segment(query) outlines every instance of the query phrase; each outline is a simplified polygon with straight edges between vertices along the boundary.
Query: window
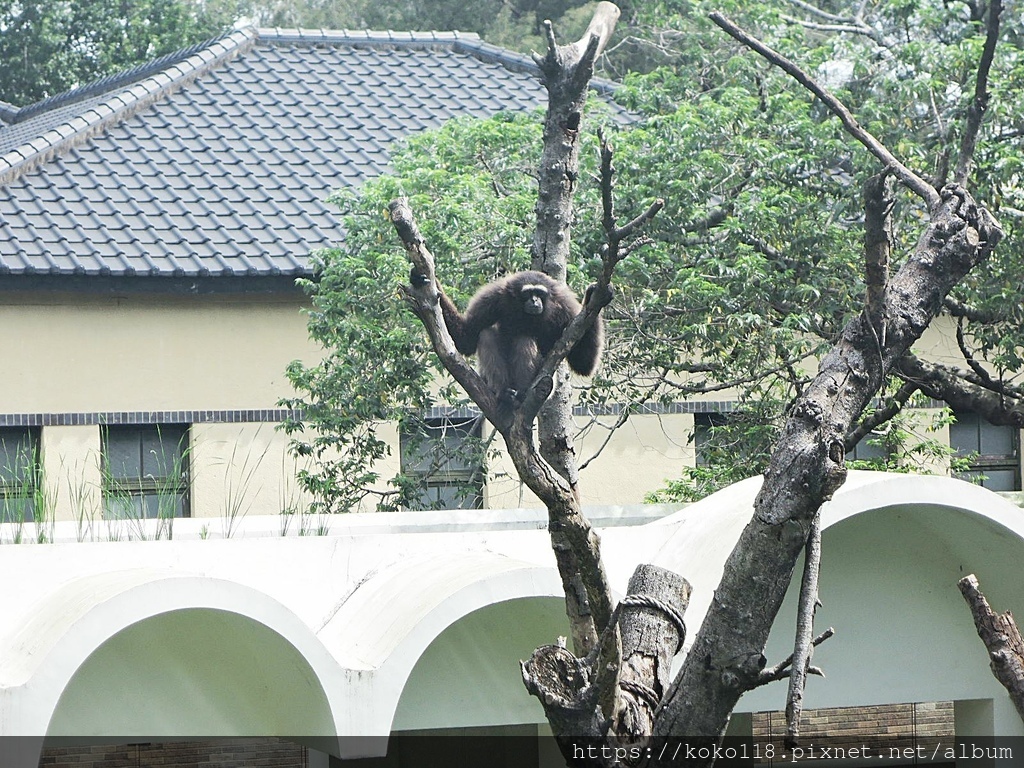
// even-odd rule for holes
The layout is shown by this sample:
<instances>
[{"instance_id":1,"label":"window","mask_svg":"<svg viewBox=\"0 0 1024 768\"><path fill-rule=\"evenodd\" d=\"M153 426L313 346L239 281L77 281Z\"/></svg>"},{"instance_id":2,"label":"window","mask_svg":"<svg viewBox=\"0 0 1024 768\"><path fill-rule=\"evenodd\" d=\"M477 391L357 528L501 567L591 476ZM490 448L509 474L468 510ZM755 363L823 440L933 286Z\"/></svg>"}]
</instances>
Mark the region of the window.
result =
<instances>
[{"instance_id":1,"label":"window","mask_svg":"<svg viewBox=\"0 0 1024 768\"><path fill-rule=\"evenodd\" d=\"M2 427L0 431L0 522L31 522L34 518L34 502L39 472L39 430L32 428Z\"/></svg>"},{"instance_id":2,"label":"window","mask_svg":"<svg viewBox=\"0 0 1024 768\"><path fill-rule=\"evenodd\" d=\"M103 427L102 439L104 515L109 519L124 518L131 519L185 517L189 515L188 494L188 427L184 425L140 425L118 426Z\"/></svg>"},{"instance_id":3,"label":"window","mask_svg":"<svg viewBox=\"0 0 1024 768\"><path fill-rule=\"evenodd\" d=\"M454 419L429 419L419 424L419 428L402 431L400 439L402 473L419 481L425 487L419 497L408 504L411 509L478 509L483 507L483 458L480 440L482 419L477 417Z\"/></svg>"},{"instance_id":4,"label":"window","mask_svg":"<svg viewBox=\"0 0 1024 768\"><path fill-rule=\"evenodd\" d=\"M969 470L957 474L959 478L975 481L980 477L982 486L994 491L1021 491L1020 448L1020 434L1017 428L1010 426L996 426L989 423L977 413L956 413L956 421L950 425L950 445L958 456L970 456Z\"/></svg>"}]
</instances>

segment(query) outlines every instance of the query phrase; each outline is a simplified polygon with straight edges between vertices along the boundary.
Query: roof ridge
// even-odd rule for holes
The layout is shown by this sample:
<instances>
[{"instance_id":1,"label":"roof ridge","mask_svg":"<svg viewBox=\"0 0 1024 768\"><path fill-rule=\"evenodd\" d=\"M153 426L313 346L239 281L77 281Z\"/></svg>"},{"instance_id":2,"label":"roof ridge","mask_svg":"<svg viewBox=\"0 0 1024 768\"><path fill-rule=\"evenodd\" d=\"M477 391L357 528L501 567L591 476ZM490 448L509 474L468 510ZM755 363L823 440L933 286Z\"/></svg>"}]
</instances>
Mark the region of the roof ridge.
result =
<instances>
[{"instance_id":1,"label":"roof ridge","mask_svg":"<svg viewBox=\"0 0 1024 768\"><path fill-rule=\"evenodd\" d=\"M462 40L472 41L481 39L477 33L457 31L405 31L383 30L336 30L326 29L269 27L257 29L258 37L269 42L292 43L323 44L339 43L356 44L361 43L381 45L412 44L442 44L449 45Z\"/></svg>"},{"instance_id":2,"label":"roof ridge","mask_svg":"<svg viewBox=\"0 0 1024 768\"><path fill-rule=\"evenodd\" d=\"M534 73L540 72L540 68L533 57L485 41L476 36L475 40L460 40L455 43L454 50L476 56L478 58L497 62L508 68ZM597 77L592 77L588 86L601 93L611 93L618 89L619 84L614 81Z\"/></svg>"},{"instance_id":3,"label":"roof ridge","mask_svg":"<svg viewBox=\"0 0 1024 768\"><path fill-rule=\"evenodd\" d=\"M272 43L296 44L355 44L378 45L450 45L455 53L464 53L480 59L497 63L509 69L536 74L541 70L532 57L485 41L476 32L446 31L340 30L271 27L256 30L261 40ZM602 93L611 93L619 87L618 83L607 79L593 77L589 86Z\"/></svg>"},{"instance_id":4,"label":"roof ridge","mask_svg":"<svg viewBox=\"0 0 1024 768\"><path fill-rule=\"evenodd\" d=\"M2 121L9 124L15 122L18 116L20 109L16 106L6 101L0 100L0 121Z\"/></svg>"},{"instance_id":5,"label":"roof ridge","mask_svg":"<svg viewBox=\"0 0 1024 768\"><path fill-rule=\"evenodd\" d=\"M257 38L256 29L249 27L221 36L198 46L184 49L189 55L179 59L180 52L166 56L132 70L97 81L86 88L113 80L116 85L131 86L119 91L109 85L92 93L110 92L110 98L101 103L11 150L0 158L0 185L6 184L22 173L81 143L111 125L126 119L145 107L251 46ZM129 81L119 79L140 69L153 73L140 79L137 75ZM157 62L163 62L159 70L152 66ZM60 102L49 105L48 109L58 106Z\"/></svg>"},{"instance_id":6,"label":"roof ridge","mask_svg":"<svg viewBox=\"0 0 1024 768\"><path fill-rule=\"evenodd\" d=\"M65 106L146 78L194 55L200 51L213 45L231 36L236 31L230 30L212 38L177 50L118 72L113 73L17 109L16 118L18 122L59 107Z\"/></svg>"}]
</instances>

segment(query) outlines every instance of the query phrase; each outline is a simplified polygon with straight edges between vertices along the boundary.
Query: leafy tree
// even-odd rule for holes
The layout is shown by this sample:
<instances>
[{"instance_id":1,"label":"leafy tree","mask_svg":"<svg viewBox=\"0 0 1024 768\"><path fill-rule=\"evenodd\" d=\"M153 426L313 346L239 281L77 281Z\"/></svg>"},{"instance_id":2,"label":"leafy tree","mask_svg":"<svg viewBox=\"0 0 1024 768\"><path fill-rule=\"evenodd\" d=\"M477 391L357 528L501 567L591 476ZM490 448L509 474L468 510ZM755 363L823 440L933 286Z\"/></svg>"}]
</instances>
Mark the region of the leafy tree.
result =
<instances>
[{"instance_id":1,"label":"leafy tree","mask_svg":"<svg viewBox=\"0 0 1024 768\"><path fill-rule=\"evenodd\" d=\"M998 172L1015 161L1005 147L1019 139L998 107L984 123L990 83L1004 97L1019 91L1019 52L1014 48L993 63L999 8L977 15L922 2L877 21L828 13L852 29L827 37L819 20L789 18L781 9L761 8L745 19L804 65L801 69L717 14L714 23L771 62L769 69L747 52L700 37L688 57L703 64L694 80L663 70L629 81L624 102L647 118L624 130L607 120L619 151L617 206L628 211L654 194L666 196L668 214L647 222L651 248L625 244L612 214L611 152L602 147L598 193L582 191L575 210L604 217L602 229L570 216L545 217L546 204L537 205L536 232L573 223L574 245L552 269L597 278L598 292L566 336L579 332L609 296L600 290L614 266L618 294L608 311L617 328L604 375L582 396L585 402L687 397L728 387L776 414L755 421L778 424L754 515L730 557L714 603L675 682L666 681L671 647L652 669L632 668L626 642L638 619L627 610L612 612L596 542L579 510L572 464L561 465L557 450L538 457L530 429L544 396L555 387L555 353L511 421L496 413L494 398L455 352L436 307L433 249L444 285L464 286L463 269L491 273L529 253L537 267L545 254L523 234L531 228L521 172L530 153L519 144L528 129L516 117L448 127L450 139L467 129L485 140L472 147L453 140L433 144L429 163L413 163L365 194L375 208L385 187L410 199L390 206L392 219L426 286L404 289L444 365L499 429L522 477L547 505L576 650L541 648L523 669L528 687L542 699L557 737L604 739L696 737L716 742L742 692L788 674L796 713L809 658L810 636L800 640L791 665L764 669L763 646L801 550L816 551L817 511L844 481L847 443L890 419L917 390L959 406L962 395L991 419L1020 424L1015 306L984 316L974 310L992 293L987 274L1017 274L995 247L1004 232L964 187L970 177L997 201L1018 194L1018 179ZM917 358L910 350L943 307L964 323L961 345L971 364L982 349L998 352L963 374ZM652 591L681 611L689 590L674 577L640 568L630 590ZM384 254L385 232L364 229L362 256L403 282L405 263ZM573 167L547 163L547 142L538 182L543 203L552 195L546 172L554 168L569 191L595 166ZM662 699L656 711L616 678L629 670ZM345 389L307 391L313 405L346 409ZM844 104L806 76L806 70L828 79L864 117L867 132ZM335 298L310 282L318 319L333 311ZM656 6L682 26L707 24L666 3ZM411 225L409 207L431 203L422 233ZM333 267L345 254L323 254L323 277L345 279ZM400 404L379 399L372 418L387 419ZM544 65L570 61L572 54L553 48ZM657 630L677 638L670 610ZM985 320L1001 326L997 334L967 327ZM802 615L813 613L814 589L810 580ZM927 22L934 37L922 46L916 30ZM563 108L554 86L549 114ZM888 381L892 394L870 411ZM359 324L349 303L344 322ZM590 610L579 610L581 584ZM319 438L299 446L315 453ZM793 87L775 68L801 82ZM871 66L858 76L862 55Z\"/></svg>"},{"instance_id":2,"label":"leafy tree","mask_svg":"<svg viewBox=\"0 0 1024 768\"><path fill-rule=\"evenodd\" d=\"M627 258L616 269L617 300L604 311L610 322L609 347L601 373L578 397L583 405L623 404L625 421L642 403L675 401L723 392L738 405L717 435L709 466L684 472L659 498L694 498L763 468L790 406L811 380L816 362L860 307L864 292L862 188L873 169L862 147L851 145L818 101L784 81L784 75L737 51L693 3L671 13L655 3L646 16L675 24L690 45L679 52L680 68L628 76L616 99L641 119L624 126L610 110L593 116L617 145L617 196L623 210L638 210L655 197L665 197L666 209L646 230L652 242L641 258ZM444 284L462 301L479 285L505 271L524 267L529 261L539 130L528 116L500 116L484 122L460 121L408 143L394 159L394 172L343 198L351 258L392 261L372 304L388 306L388 291L405 269L398 254L382 255L380 243L388 241L387 222L373 214L399 193L410 196L414 207L430 200L431 218L422 222L425 236L444 265ZM864 21L871 33L826 34L786 17L786 7L759 6L743 22L765 30L775 45L836 82L837 90L881 140L935 172L950 164L974 87L968 81L983 36L972 17L921 4L911 17L913 35L907 40L905 13ZM1014 115L1003 107L1013 97L997 102L983 126L975 176L985 199L993 199L1010 236L981 273L971 275L946 302L949 333L961 323L964 349L971 355L958 372L908 354L847 439L847 449L879 429L894 437L915 431L918 441L894 440L890 469L936 466L939 443L903 407L930 397L979 410L997 423L1020 423L1021 303L1012 299L1024 284L1014 211L1024 210L1017 176L1021 146ZM599 215L580 215L575 227L568 281L580 289L596 276L603 237ZM1023 69L1013 27L990 76L997 94L1021 93ZM922 209L911 194L898 190L893 203L894 254L908 250ZM587 132L580 151L584 181L597 174L597 140ZM577 210L598 214L601 202L595 184L579 186ZM391 398L372 418L392 420L403 404ZM330 402L335 389L327 387L306 400ZM410 320L380 319L389 332ZM380 360L373 342L367 344L367 360ZM327 255L324 274L340 278ZM900 413L900 425L887 429L884 422ZM327 307L347 298L321 295ZM321 476L314 471L306 478L313 490Z\"/></svg>"},{"instance_id":3,"label":"leafy tree","mask_svg":"<svg viewBox=\"0 0 1024 768\"><path fill-rule=\"evenodd\" d=\"M774 72L761 70L757 62L742 63L758 91L742 93L751 109L716 113L740 71L734 58L722 51L694 4L655 3L645 15L650 24L672 25L693 44L674 51L676 67L627 78L626 103L653 119L697 124L698 115L712 115L711 124L740 126L728 147L739 148L737 162L721 169L718 178L734 180L725 190L688 182L680 197L669 194L669 220L705 224L713 253L701 253L694 228L685 224L668 236L704 264L709 256L726 265L754 265L725 291L759 328L748 328L765 364L741 353L736 359L758 373L756 386L736 389L740 415L720 436L740 450L720 452L710 466L687 475L675 488L685 497L714 477L732 482L738 454L760 469L772 440L764 425L781 425L786 406L800 394L808 379L805 351L816 359L859 305L865 282L860 265L861 194L868 173L861 148L846 146L819 104L792 90L780 94ZM919 2L845 11L842 5L819 11L810 5L761 6L746 22L766 30L773 44L833 86L863 124L901 157L913 160L937 187L951 177L974 95L973 75L983 42L985 6ZM976 410L994 423L1020 426L1024 421L1021 406L1021 307L1015 296L1024 281L1017 228L1022 194L1017 169L1020 155L1019 118L1005 111L1022 86L1020 19L1011 18L991 73L992 90L1005 95L988 113L980 131L974 176L980 193L1001 217L1010 236L983 271L974 272L944 302L948 334L957 338L961 361L926 361L912 352L904 356L885 388L885 396L847 436L847 449L922 395L943 401L956 410ZM894 254L908 249L921 206L902 191L893 202ZM659 168L673 167L657 151L623 156L640 161L631 172L657 188L670 180L658 177ZM796 329L804 347L792 347L779 332ZM661 145L680 154L695 149L671 142ZM704 347L702 360L716 360L723 352ZM692 209L673 213L671 205L686 200ZM751 287L772 298L766 303L749 294ZM702 147L726 147L713 136ZM905 452L889 468L907 464ZM712 163L723 154L705 151Z\"/></svg>"},{"instance_id":4,"label":"leafy tree","mask_svg":"<svg viewBox=\"0 0 1024 768\"><path fill-rule=\"evenodd\" d=\"M130 3L119 0L0 0L0 59L6 63L0 74L0 100L23 106L104 76L216 36L229 28L241 8L222 3L196 4L183 0L136 0Z\"/></svg>"}]
</instances>

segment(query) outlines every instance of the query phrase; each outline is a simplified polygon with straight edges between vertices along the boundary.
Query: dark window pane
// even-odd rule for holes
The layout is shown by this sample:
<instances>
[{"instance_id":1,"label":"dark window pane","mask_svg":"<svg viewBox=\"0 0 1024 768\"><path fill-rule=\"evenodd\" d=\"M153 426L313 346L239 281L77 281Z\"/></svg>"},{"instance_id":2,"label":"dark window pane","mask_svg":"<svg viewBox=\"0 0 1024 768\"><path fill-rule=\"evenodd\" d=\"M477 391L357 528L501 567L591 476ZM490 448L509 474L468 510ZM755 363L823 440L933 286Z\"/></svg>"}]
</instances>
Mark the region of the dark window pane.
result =
<instances>
[{"instance_id":1,"label":"dark window pane","mask_svg":"<svg viewBox=\"0 0 1024 768\"><path fill-rule=\"evenodd\" d=\"M150 519L178 517L184 516L184 498L182 494L174 493L154 493L143 496L145 516Z\"/></svg>"},{"instance_id":2,"label":"dark window pane","mask_svg":"<svg viewBox=\"0 0 1024 768\"><path fill-rule=\"evenodd\" d=\"M471 438L480 437L479 419L470 418L458 420L441 419L428 421L420 434L405 433L400 437L402 470L408 474L441 474L476 470L481 462L475 443Z\"/></svg>"},{"instance_id":3,"label":"dark window pane","mask_svg":"<svg viewBox=\"0 0 1024 768\"><path fill-rule=\"evenodd\" d=\"M158 478L167 477L179 477L183 475L184 434L182 428L175 426L167 426L151 430L147 430L141 433L141 448L142 476Z\"/></svg>"},{"instance_id":4,"label":"dark window pane","mask_svg":"<svg viewBox=\"0 0 1024 768\"><path fill-rule=\"evenodd\" d=\"M37 461L37 440L33 430L17 428L2 428L0 432L0 483L21 485L31 483Z\"/></svg>"},{"instance_id":5,"label":"dark window pane","mask_svg":"<svg viewBox=\"0 0 1024 768\"><path fill-rule=\"evenodd\" d=\"M403 431L400 437L400 454L403 472L408 475L419 476L426 486L420 498L410 504L410 508L482 508L483 457L479 439L481 432L481 420L477 418L427 420L419 432Z\"/></svg>"},{"instance_id":6,"label":"dark window pane","mask_svg":"<svg viewBox=\"0 0 1024 768\"><path fill-rule=\"evenodd\" d=\"M104 519L140 519L142 515L142 496L125 493L115 493L104 496Z\"/></svg>"},{"instance_id":7,"label":"dark window pane","mask_svg":"<svg viewBox=\"0 0 1024 768\"><path fill-rule=\"evenodd\" d=\"M437 502L437 506L442 509L479 509L482 505L481 489L473 483L453 484L439 484L430 488L432 501Z\"/></svg>"},{"instance_id":8,"label":"dark window pane","mask_svg":"<svg viewBox=\"0 0 1024 768\"><path fill-rule=\"evenodd\" d=\"M956 421L950 425L950 446L959 454L964 455L980 452L979 419L978 414L968 413L956 414Z\"/></svg>"},{"instance_id":9,"label":"dark window pane","mask_svg":"<svg viewBox=\"0 0 1024 768\"><path fill-rule=\"evenodd\" d=\"M960 455L973 455L969 471L956 475L975 483L980 476L986 478L980 482L984 487L997 492L1021 490L1019 430L1015 427L992 425L975 413L957 413L957 422L950 427L950 445Z\"/></svg>"},{"instance_id":10,"label":"dark window pane","mask_svg":"<svg viewBox=\"0 0 1024 768\"><path fill-rule=\"evenodd\" d=\"M0 497L0 523L18 523L31 522L34 520L33 509L33 498L24 496L16 497Z\"/></svg>"},{"instance_id":11,"label":"dark window pane","mask_svg":"<svg viewBox=\"0 0 1024 768\"><path fill-rule=\"evenodd\" d=\"M188 427L181 425L161 425L121 426L107 426L103 433L103 453L107 479L104 495L105 516L112 518L126 518L133 519L184 516L188 516L187 477L186 459L188 440Z\"/></svg>"},{"instance_id":12,"label":"dark window pane","mask_svg":"<svg viewBox=\"0 0 1024 768\"><path fill-rule=\"evenodd\" d=\"M133 428L108 428L106 435L104 454L108 473L111 478L120 480L125 479L138 478L142 476L141 446L142 436L140 430Z\"/></svg>"},{"instance_id":13,"label":"dark window pane","mask_svg":"<svg viewBox=\"0 0 1024 768\"><path fill-rule=\"evenodd\" d=\"M1019 490L1018 473L1012 469L990 469L983 472L986 478L981 484L987 489L998 492L1006 492Z\"/></svg>"},{"instance_id":14,"label":"dark window pane","mask_svg":"<svg viewBox=\"0 0 1024 768\"><path fill-rule=\"evenodd\" d=\"M1012 456L1015 452L1015 442L1014 438L1015 428L1011 426L997 426L983 421L980 425L980 454L986 456Z\"/></svg>"},{"instance_id":15,"label":"dark window pane","mask_svg":"<svg viewBox=\"0 0 1024 768\"><path fill-rule=\"evenodd\" d=\"M728 421L728 415L720 413L699 413L694 415L695 424L693 438L695 450L695 460L696 466L701 467L707 466L709 462L709 451L713 446L714 428L725 426Z\"/></svg>"}]
</instances>

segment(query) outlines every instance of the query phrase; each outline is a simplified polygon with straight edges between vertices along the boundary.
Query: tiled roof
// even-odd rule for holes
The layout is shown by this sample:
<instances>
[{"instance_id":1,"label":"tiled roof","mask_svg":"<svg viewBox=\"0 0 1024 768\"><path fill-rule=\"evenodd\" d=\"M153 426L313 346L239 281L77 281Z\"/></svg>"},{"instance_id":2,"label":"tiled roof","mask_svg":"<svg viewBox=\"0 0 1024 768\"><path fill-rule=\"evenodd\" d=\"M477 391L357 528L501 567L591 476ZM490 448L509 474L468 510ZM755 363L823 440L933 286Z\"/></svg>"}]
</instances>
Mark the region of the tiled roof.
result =
<instances>
[{"instance_id":1,"label":"tiled roof","mask_svg":"<svg viewBox=\"0 0 1024 768\"><path fill-rule=\"evenodd\" d=\"M530 59L486 44L473 35L454 33L340 33L250 28L24 109L0 106L0 275L287 275L307 273L309 251L338 242L343 237L336 211L323 201L332 190L358 183L385 170L390 145L395 139L460 115L486 116L502 110L528 110L544 104L545 94Z\"/></svg>"}]
</instances>

